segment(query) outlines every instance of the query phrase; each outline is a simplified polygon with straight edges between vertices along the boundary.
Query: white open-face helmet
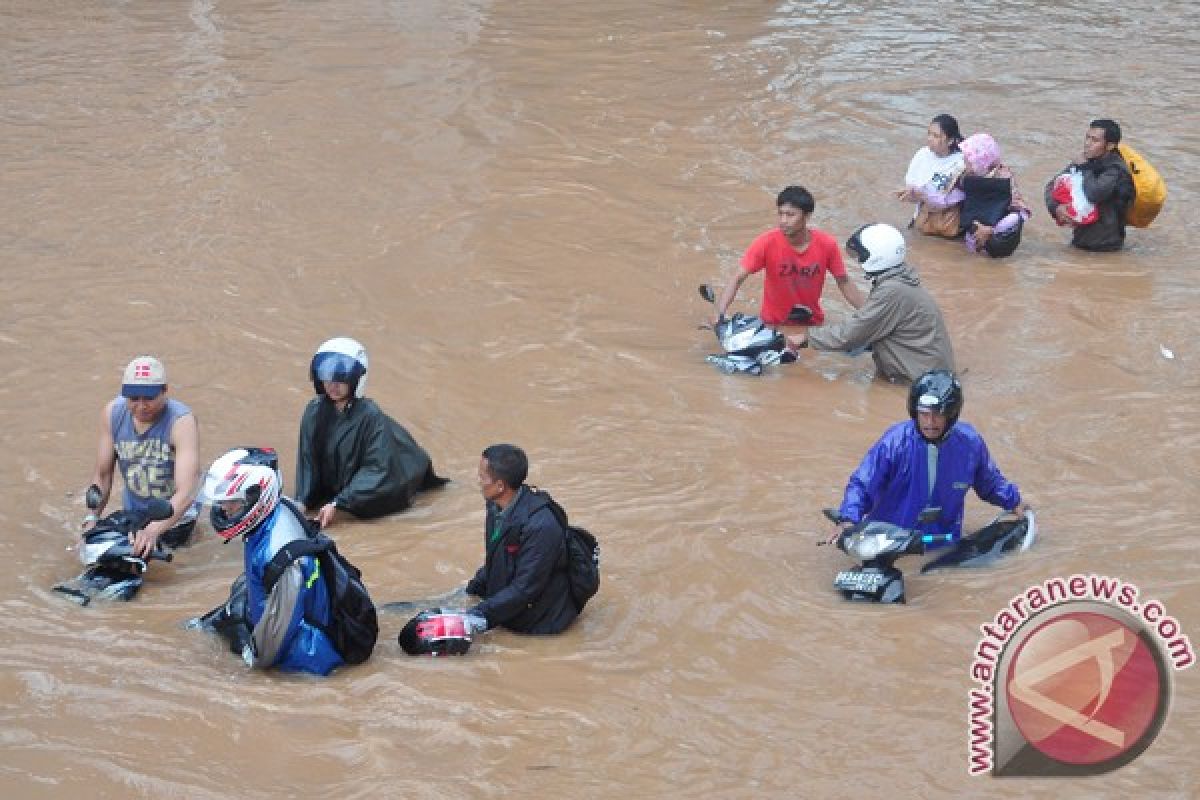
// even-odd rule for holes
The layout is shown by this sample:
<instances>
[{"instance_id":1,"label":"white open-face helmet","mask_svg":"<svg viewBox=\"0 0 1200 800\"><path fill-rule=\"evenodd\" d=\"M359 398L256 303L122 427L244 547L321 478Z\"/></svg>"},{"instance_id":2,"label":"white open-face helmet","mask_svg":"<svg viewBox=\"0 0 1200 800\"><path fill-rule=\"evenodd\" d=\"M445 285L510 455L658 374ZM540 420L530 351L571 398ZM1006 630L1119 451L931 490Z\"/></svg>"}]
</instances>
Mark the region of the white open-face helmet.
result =
<instances>
[{"instance_id":1,"label":"white open-face helmet","mask_svg":"<svg viewBox=\"0 0 1200 800\"><path fill-rule=\"evenodd\" d=\"M850 236L846 243L846 248L855 254L864 272L869 276L874 275L903 264L906 257L906 243L900 231L890 225L881 223L874 223L863 226Z\"/></svg>"},{"instance_id":2,"label":"white open-face helmet","mask_svg":"<svg viewBox=\"0 0 1200 800\"><path fill-rule=\"evenodd\" d=\"M207 473L202 493L202 501L211 505L210 518L214 529L226 542L239 535L248 535L274 511L280 500L283 486L278 467L278 456L274 450L250 447L244 447L229 451L214 462Z\"/></svg>"},{"instance_id":3,"label":"white open-face helmet","mask_svg":"<svg viewBox=\"0 0 1200 800\"><path fill-rule=\"evenodd\" d=\"M323 381L334 381L348 384L351 388L354 398L362 399L365 395L368 360L367 353L362 344L353 339L345 337L337 337L328 340L320 345L312 360L310 368L310 376L317 394L324 395Z\"/></svg>"}]
</instances>

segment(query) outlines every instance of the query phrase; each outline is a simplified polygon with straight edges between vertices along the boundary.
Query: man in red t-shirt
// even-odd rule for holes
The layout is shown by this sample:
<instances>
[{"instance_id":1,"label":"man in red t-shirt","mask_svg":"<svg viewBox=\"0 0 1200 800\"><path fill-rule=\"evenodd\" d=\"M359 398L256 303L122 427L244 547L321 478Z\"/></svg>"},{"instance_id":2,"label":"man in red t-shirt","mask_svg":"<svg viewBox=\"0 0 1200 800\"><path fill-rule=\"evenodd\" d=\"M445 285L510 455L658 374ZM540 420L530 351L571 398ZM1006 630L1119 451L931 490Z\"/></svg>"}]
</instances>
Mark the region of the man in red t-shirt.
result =
<instances>
[{"instance_id":1,"label":"man in red t-shirt","mask_svg":"<svg viewBox=\"0 0 1200 800\"><path fill-rule=\"evenodd\" d=\"M743 256L740 272L735 280L726 285L715 305L716 313L714 323L722 318L744 282L752 274L765 270L763 299L760 314L765 323L774 327L788 324L788 317L794 306L803 305L812 310L812 318L806 325L818 326L824 323L824 313L820 302L826 271L833 275L842 294L848 303L857 310L865 301L865 295L847 275L838 243L831 235L807 225L816 204L810 192L799 186L788 186L777 197L778 227L758 236ZM789 346L796 346L789 336Z\"/></svg>"}]
</instances>

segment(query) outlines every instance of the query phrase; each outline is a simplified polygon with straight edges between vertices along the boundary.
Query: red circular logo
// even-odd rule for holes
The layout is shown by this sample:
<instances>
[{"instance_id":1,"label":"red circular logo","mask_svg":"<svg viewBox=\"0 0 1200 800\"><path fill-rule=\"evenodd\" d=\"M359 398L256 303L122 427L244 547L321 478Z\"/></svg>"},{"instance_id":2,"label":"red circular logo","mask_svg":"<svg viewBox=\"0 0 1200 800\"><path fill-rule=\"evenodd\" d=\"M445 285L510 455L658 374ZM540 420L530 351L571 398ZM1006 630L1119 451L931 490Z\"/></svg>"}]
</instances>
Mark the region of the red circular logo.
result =
<instances>
[{"instance_id":1,"label":"red circular logo","mask_svg":"<svg viewBox=\"0 0 1200 800\"><path fill-rule=\"evenodd\" d=\"M1065 764L1094 765L1117 759L1139 745L1156 719L1161 719L1159 707L1165 696L1159 662L1139 632L1119 620L1101 613L1079 611L1062 614L1036 628L1024 640L1010 662L1005 689L1012 719L1027 742L1048 757Z\"/></svg>"}]
</instances>

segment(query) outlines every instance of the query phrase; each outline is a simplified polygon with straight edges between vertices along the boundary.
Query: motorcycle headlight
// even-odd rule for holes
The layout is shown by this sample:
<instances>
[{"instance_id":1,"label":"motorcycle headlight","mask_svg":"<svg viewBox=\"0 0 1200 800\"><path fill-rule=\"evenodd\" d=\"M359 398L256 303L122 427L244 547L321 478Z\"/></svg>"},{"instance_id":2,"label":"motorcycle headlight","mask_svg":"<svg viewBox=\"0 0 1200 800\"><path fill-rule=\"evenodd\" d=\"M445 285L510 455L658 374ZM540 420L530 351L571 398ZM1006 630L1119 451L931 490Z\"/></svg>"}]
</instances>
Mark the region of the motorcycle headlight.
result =
<instances>
[{"instance_id":1,"label":"motorcycle headlight","mask_svg":"<svg viewBox=\"0 0 1200 800\"><path fill-rule=\"evenodd\" d=\"M81 562L86 566L91 566L96 564L104 553L114 545L114 541L101 541L103 542L85 543L81 544L78 551Z\"/></svg>"},{"instance_id":2,"label":"motorcycle headlight","mask_svg":"<svg viewBox=\"0 0 1200 800\"><path fill-rule=\"evenodd\" d=\"M888 548L891 542L889 537L884 534L859 532L848 537L845 551L863 560L873 559Z\"/></svg>"},{"instance_id":3,"label":"motorcycle headlight","mask_svg":"<svg viewBox=\"0 0 1200 800\"><path fill-rule=\"evenodd\" d=\"M116 531L102 530L100 531L92 531L85 535L82 543L79 548L80 559L85 566L92 566L98 563L105 554L115 546L128 544L128 539L126 535Z\"/></svg>"},{"instance_id":4,"label":"motorcycle headlight","mask_svg":"<svg viewBox=\"0 0 1200 800\"><path fill-rule=\"evenodd\" d=\"M845 538L844 548L846 552L864 560L872 559L889 552L901 551L907 544L909 533L905 530L889 523L874 521L867 524L865 528Z\"/></svg>"}]
</instances>

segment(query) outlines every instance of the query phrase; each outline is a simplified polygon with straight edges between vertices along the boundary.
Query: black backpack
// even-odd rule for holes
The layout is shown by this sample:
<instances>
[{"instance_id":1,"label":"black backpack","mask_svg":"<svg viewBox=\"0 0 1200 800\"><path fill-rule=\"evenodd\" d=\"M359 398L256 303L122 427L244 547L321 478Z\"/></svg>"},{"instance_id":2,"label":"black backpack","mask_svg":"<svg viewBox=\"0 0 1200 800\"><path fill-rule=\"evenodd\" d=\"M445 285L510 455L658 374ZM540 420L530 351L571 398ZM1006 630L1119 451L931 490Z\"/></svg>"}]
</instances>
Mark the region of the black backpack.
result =
<instances>
[{"instance_id":1,"label":"black backpack","mask_svg":"<svg viewBox=\"0 0 1200 800\"><path fill-rule=\"evenodd\" d=\"M297 559L306 556L316 557L328 590L331 615L329 625L322 625L309 618L309 623L323 631L347 664L358 664L367 660L373 651L379 632L376 609L362 580L360 570L339 553L333 539L313 529L310 522L301 518L309 535L306 539L295 540L281 547L264 570L263 584L268 594L284 571ZM288 507L300 516L297 510L288 503Z\"/></svg>"},{"instance_id":2,"label":"black backpack","mask_svg":"<svg viewBox=\"0 0 1200 800\"><path fill-rule=\"evenodd\" d=\"M570 592L578 611L582 611L587 602L598 592L600 581L600 550L597 539L587 530L576 526L569 525L566 511L555 501L550 498L548 506L565 531L566 549L566 570Z\"/></svg>"}]
</instances>

